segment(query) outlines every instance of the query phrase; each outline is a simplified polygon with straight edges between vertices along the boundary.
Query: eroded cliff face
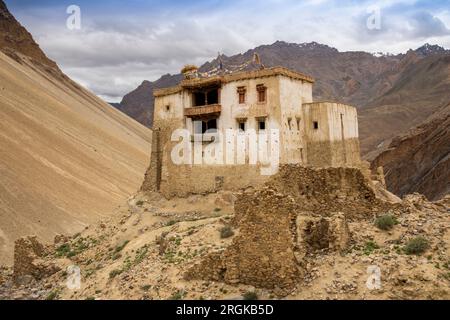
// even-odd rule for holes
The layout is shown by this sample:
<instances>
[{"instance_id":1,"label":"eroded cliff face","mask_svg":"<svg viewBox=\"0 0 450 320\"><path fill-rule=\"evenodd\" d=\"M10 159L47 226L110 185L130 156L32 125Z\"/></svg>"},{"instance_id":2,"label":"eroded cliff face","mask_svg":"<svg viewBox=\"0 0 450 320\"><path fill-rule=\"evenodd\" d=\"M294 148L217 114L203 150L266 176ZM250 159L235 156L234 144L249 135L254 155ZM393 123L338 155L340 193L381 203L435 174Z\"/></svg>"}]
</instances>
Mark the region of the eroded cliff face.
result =
<instances>
[{"instance_id":1,"label":"eroded cliff face","mask_svg":"<svg viewBox=\"0 0 450 320\"><path fill-rule=\"evenodd\" d=\"M403 136L397 137L392 141L388 148L372 161L372 169L382 166L384 169L386 177L386 183L389 190L400 196L416 192L423 194L431 200L436 200L441 198L450 192L450 105L447 105L436 113L429 121L412 130L407 134Z\"/></svg>"}]
</instances>

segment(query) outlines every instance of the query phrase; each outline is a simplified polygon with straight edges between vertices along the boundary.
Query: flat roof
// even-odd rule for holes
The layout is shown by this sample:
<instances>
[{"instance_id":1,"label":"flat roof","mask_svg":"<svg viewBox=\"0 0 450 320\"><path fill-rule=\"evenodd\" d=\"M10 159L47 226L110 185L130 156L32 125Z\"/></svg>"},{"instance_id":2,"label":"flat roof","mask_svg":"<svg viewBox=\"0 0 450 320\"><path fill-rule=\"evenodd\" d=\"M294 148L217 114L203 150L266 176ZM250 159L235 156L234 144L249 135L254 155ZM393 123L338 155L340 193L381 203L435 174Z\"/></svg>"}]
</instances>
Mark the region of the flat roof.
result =
<instances>
[{"instance_id":1,"label":"flat roof","mask_svg":"<svg viewBox=\"0 0 450 320\"><path fill-rule=\"evenodd\" d=\"M192 89L212 85L218 85L243 80L261 78L281 75L293 79L311 83L314 83L314 79L311 77L301 73L282 67L272 67L263 69L239 72L228 74L209 77L182 80L180 84L176 86L154 90L154 96L156 97L174 94L186 89Z\"/></svg>"}]
</instances>

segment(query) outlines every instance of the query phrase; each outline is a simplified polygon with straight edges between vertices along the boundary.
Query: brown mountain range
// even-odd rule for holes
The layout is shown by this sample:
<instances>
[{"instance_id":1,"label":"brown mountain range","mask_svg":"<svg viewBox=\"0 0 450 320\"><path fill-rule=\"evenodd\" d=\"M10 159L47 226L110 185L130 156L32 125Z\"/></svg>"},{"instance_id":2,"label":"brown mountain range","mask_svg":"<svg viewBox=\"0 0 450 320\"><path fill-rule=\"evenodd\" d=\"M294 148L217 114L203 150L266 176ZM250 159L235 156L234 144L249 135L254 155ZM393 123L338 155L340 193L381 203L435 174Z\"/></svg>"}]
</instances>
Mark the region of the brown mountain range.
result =
<instances>
[{"instance_id":1,"label":"brown mountain range","mask_svg":"<svg viewBox=\"0 0 450 320\"><path fill-rule=\"evenodd\" d=\"M362 149L364 154L374 151L379 144L418 125L450 100L450 51L437 46L425 45L415 50L410 50L405 54L380 56L364 52L341 52L328 46L316 43L295 44L278 41L271 45L260 46L245 53L229 57L223 55L220 57L225 66L239 65L253 58L254 53L258 53L263 63L267 66L281 65L313 76L316 80L314 94L315 100L332 99L352 104L359 108ZM118 108L145 125L151 127L153 111L153 89L175 85L180 81L180 75L166 75L154 82L145 81L135 90L126 95ZM206 71L218 65L218 58L203 65L199 70Z\"/></svg>"},{"instance_id":2,"label":"brown mountain range","mask_svg":"<svg viewBox=\"0 0 450 320\"><path fill-rule=\"evenodd\" d=\"M0 0L0 263L11 263L13 242L20 236L35 234L43 240L51 241L57 233L77 233L101 217L111 213L113 209L139 188L149 160L151 131L113 108L65 76L53 61L49 60L30 35L9 12L4 3Z\"/></svg>"}]
</instances>

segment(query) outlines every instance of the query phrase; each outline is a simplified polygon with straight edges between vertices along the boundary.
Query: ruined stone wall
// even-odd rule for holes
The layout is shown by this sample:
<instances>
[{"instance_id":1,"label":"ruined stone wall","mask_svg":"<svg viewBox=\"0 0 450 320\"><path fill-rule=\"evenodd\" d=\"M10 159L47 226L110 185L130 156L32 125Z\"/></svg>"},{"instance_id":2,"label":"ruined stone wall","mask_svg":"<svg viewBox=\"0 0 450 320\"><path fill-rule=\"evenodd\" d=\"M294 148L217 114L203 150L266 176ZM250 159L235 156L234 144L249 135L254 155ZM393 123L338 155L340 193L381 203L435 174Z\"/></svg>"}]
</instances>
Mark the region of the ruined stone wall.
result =
<instances>
[{"instance_id":1,"label":"ruined stone wall","mask_svg":"<svg viewBox=\"0 0 450 320\"><path fill-rule=\"evenodd\" d=\"M48 254L48 249L43 244L39 242L35 236L30 236L15 240L13 276L15 283L22 284L30 281L33 279L37 279L37 280L55 273L60 269L52 263L45 262L42 258Z\"/></svg>"},{"instance_id":2,"label":"ruined stone wall","mask_svg":"<svg viewBox=\"0 0 450 320\"><path fill-rule=\"evenodd\" d=\"M207 257L198 265L189 270L186 275L186 279L208 279L230 283L240 283L273 289L281 295L287 293L294 288L297 281L303 271L297 262L294 254L296 241L296 226L295 203L293 199L267 188L255 192L246 193L239 195L236 205L236 210L242 213L242 218L239 222L239 234L233 241L232 245L222 253L215 253Z\"/></svg>"},{"instance_id":3,"label":"ruined stone wall","mask_svg":"<svg viewBox=\"0 0 450 320\"><path fill-rule=\"evenodd\" d=\"M369 176L365 175L359 168L308 168L297 165L282 165L279 172L266 183L279 192L292 196L303 211L317 212L322 216L332 215L336 212L342 212L346 214L351 218L357 216L370 216L372 212L385 207L387 211L390 205L378 198L376 190Z\"/></svg>"}]
</instances>

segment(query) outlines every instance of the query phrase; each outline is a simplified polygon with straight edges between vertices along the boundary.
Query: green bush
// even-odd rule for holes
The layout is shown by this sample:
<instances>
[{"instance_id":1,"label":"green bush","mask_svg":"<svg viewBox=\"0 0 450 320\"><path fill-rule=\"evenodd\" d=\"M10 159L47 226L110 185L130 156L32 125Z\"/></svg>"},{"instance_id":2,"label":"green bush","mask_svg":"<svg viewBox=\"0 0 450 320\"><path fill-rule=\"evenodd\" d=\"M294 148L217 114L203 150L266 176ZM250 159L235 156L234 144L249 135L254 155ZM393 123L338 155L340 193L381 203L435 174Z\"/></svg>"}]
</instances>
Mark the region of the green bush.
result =
<instances>
[{"instance_id":1,"label":"green bush","mask_svg":"<svg viewBox=\"0 0 450 320\"><path fill-rule=\"evenodd\" d=\"M397 224L398 224L398 222L395 216L391 215L385 215L378 217L375 222L376 227L380 229L385 231L390 230Z\"/></svg>"},{"instance_id":2,"label":"green bush","mask_svg":"<svg viewBox=\"0 0 450 320\"><path fill-rule=\"evenodd\" d=\"M148 246L146 245L137 250L136 255L134 260L134 264L140 264L145 258L148 252Z\"/></svg>"},{"instance_id":3,"label":"green bush","mask_svg":"<svg viewBox=\"0 0 450 320\"><path fill-rule=\"evenodd\" d=\"M114 253L118 253L122 251L129 242L129 240L125 240L123 243L117 246L116 247L114 251Z\"/></svg>"},{"instance_id":4,"label":"green bush","mask_svg":"<svg viewBox=\"0 0 450 320\"><path fill-rule=\"evenodd\" d=\"M116 277L116 276L121 274L124 271L122 270L116 269L112 271L109 274L109 278L112 279Z\"/></svg>"},{"instance_id":5,"label":"green bush","mask_svg":"<svg viewBox=\"0 0 450 320\"><path fill-rule=\"evenodd\" d=\"M184 298L185 294L186 294L184 290L179 290L170 297L169 300L182 300Z\"/></svg>"},{"instance_id":6,"label":"green bush","mask_svg":"<svg viewBox=\"0 0 450 320\"><path fill-rule=\"evenodd\" d=\"M379 247L376 243L372 241L369 241L365 243L364 252L364 254L369 255L375 250L380 248Z\"/></svg>"},{"instance_id":7,"label":"green bush","mask_svg":"<svg viewBox=\"0 0 450 320\"><path fill-rule=\"evenodd\" d=\"M136 205L140 207L143 206L144 202L145 201L140 200L136 202Z\"/></svg>"},{"instance_id":8,"label":"green bush","mask_svg":"<svg viewBox=\"0 0 450 320\"><path fill-rule=\"evenodd\" d=\"M243 299L246 300L258 300L258 296L256 292L252 291L248 291L250 292L246 292L243 296Z\"/></svg>"},{"instance_id":9,"label":"green bush","mask_svg":"<svg viewBox=\"0 0 450 320\"><path fill-rule=\"evenodd\" d=\"M65 257L70 253L71 249L70 245L67 243L60 246L56 249L56 253L57 257Z\"/></svg>"},{"instance_id":10,"label":"green bush","mask_svg":"<svg viewBox=\"0 0 450 320\"><path fill-rule=\"evenodd\" d=\"M142 288L141 289L146 292L150 290L151 289L151 285L144 285L140 287Z\"/></svg>"},{"instance_id":11,"label":"green bush","mask_svg":"<svg viewBox=\"0 0 450 320\"><path fill-rule=\"evenodd\" d=\"M51 292L50 292L46 298L46 300L57 300L59 295L57 291L53 291Z\"/></svg>"},{"instance_id":12,"label":"green bush","mask_svg":"<svg viewBox=\"0 0 450 320\"><path fill-rule=\"evenodd\" d=\"M111 259L113 260L117 260L121 258L123 256L119 253L113 253Z\"/></svg>"},{"instance_id":13,"label":"green bush","mask_svg":"<svg viewBox=\"0 0 450 320\"><path fill-rule=\"evenodd\" d=\"M234 232L230 226L226 226L220 229L220 235L221 239L225 239L234 236Z\"/></svg>"},{"instance_id":14,"label":"green bush","mask_svg":"<svg viewBox=\"0 0 450 320\"><path fill-rule=\"evenodd\" d=\"M412 239L406 244L404 248L404 252L409 255L419 255L423 253L429 248L429 244L428 240L423 237L417 237Z\"/></svg>"}]
</instances>

